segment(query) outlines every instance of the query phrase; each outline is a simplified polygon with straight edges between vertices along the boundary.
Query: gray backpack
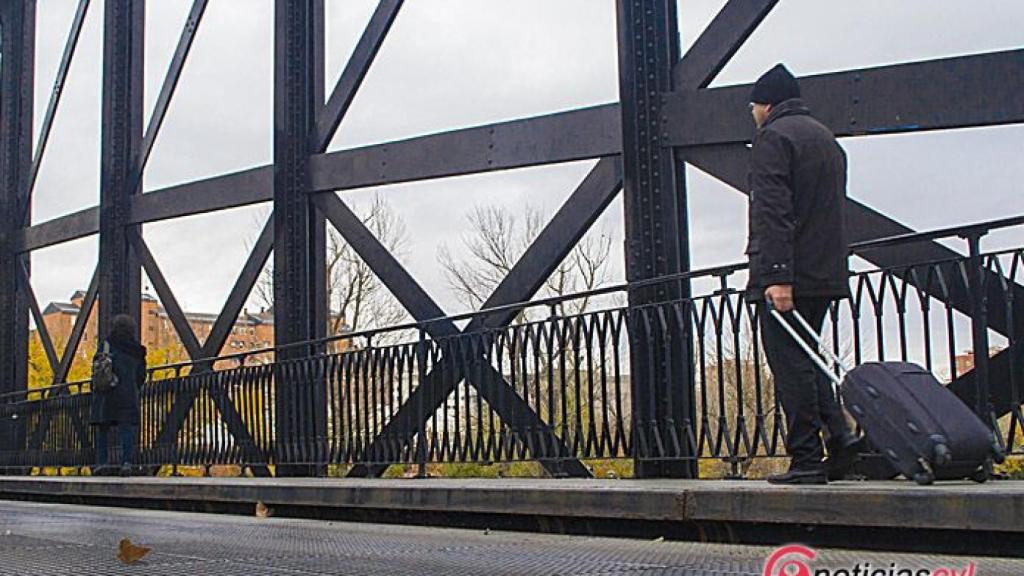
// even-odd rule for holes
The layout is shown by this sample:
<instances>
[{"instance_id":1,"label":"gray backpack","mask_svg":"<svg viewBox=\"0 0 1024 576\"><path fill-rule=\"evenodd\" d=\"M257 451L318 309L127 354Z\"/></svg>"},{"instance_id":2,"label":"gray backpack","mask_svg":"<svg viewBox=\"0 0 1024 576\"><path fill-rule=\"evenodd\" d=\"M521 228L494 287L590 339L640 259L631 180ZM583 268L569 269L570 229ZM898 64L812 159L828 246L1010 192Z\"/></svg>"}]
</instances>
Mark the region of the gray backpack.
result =
<instances>
[{"instance_id":1,"label":"gray backpack","mask_svg":"<svg viewBox=\"0 0 1024 576\"><path fill-rule=\"evenodd\" d=\"M118 378L114 371L112 354L110 354L108 341L104 341L102 349L95 354L92 365L92 389L94 392L103 393L113 390L118 384Z\"/></svg>"}]
</instances>

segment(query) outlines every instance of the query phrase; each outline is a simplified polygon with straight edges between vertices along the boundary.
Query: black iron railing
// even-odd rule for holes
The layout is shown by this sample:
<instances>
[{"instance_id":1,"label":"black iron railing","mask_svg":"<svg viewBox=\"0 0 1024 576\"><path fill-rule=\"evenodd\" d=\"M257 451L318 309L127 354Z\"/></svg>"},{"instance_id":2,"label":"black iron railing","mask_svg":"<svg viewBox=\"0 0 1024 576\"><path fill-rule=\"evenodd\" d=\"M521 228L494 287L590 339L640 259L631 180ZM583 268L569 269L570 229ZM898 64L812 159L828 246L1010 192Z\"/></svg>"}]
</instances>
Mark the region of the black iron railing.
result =
<instances>
[{"instance_id":1,"label":"black iron railing","mask_svg":"<svg viewBox=\"0 0 1024 576\"><path fill-rule=\"evenodd\" d=\"M759 458L783 455L784 423L758 340L757 307L742 296L746 267L736 264L657 281L691 280L696 297L638 307L624 305L628 292L642 286L637 283L292 346L154 368L142 389L138 463L143 466L232 464L264 468L282 463L305 466L308 474L356 468L358 473L392 464L479 463L537 460L554 472L567 462L628 458L665 459L697 456L726 474L744 474ZM969 255L896 267L858 270L851 276L851 298L833 305L824 330L833 350L855 362L883 359L916 361L934 372L994 427L1008 452L1024 452L1021 332L1024 327L1024 248L981 254L978 241L987 231L1023 224L1019 218L857 245L858 253L880 246L958 237L967 239ZM93 462L94 430L88 424L92 394L86 381L0 397L0 430L8 439L0 466L17 470L45 466L87 466ZM634 421L630 339L645 338L672 349L686 330L694 335L695 406L690 420L667 422ZM433 339L430 324L444 322L483 327ZM646 368L685 383L685 367L651 361Z\"/></svg>"}]
</instances>

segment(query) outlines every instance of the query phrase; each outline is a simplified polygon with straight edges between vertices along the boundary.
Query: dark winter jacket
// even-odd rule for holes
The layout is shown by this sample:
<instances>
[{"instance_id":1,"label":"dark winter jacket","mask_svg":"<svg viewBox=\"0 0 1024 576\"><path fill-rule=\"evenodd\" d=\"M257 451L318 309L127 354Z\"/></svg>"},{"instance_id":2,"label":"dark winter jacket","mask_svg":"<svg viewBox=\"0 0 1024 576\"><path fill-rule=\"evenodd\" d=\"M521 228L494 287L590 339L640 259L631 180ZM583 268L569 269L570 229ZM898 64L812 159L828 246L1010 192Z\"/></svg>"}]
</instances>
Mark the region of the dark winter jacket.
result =
<instances>
[{"instance_id":1,"label":"dark winter jacket","mask_svg":"<svg viewBox=\"0 0 1024 576\"><path fill-rule=\"evenodd\" d=\"M138 424L140 411L139 402L139 390L145 381L146 375L146 348L133 340L113 338L108 339L112 358L113 368L118 380L117 386L109 391L102 393L93 393L90 422L95 425L128 424Z\"/></svg>"},{"instance_id":2,"label":"dark winter jacket","mask_svg":"<svg viewBox=\"0 0 1024 576\"><path fill-rule=\"evenodd\" d=\"M848 295L848 247L844 229L847 163L845 153L829 129L815 119L800 99L790 99L775 106L757 134L753 144L750 177L748 254L750 267L747 296L754 301L763 300L765 288L772 285L792 284L795 297L844 297Z\"/></svg>"}]
</instances>

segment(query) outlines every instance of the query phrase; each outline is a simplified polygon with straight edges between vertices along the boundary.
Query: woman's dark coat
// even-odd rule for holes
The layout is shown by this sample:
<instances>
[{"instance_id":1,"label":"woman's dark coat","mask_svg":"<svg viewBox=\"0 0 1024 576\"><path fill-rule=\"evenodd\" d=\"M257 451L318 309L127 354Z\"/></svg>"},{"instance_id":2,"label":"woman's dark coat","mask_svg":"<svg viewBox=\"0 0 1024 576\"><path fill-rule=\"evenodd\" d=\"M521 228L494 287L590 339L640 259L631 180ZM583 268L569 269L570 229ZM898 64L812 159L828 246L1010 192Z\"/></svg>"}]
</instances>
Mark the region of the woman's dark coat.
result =
<instances>
[{"instance_id":1,"label":"woman's dark coat","mask_svg":"<svg viewBox=\"0 0 1024 576\"><path fill-rule=\"evenodd\" d=\"M100 393L94 392L89 423L95 425L130 424L138 425L140 416L139 399L139 390L146 378L146 348L130 339L112 337L108 339L112 358L113 368L118 380L117 386L108 392Z\"/></svg>"}]
</instances>

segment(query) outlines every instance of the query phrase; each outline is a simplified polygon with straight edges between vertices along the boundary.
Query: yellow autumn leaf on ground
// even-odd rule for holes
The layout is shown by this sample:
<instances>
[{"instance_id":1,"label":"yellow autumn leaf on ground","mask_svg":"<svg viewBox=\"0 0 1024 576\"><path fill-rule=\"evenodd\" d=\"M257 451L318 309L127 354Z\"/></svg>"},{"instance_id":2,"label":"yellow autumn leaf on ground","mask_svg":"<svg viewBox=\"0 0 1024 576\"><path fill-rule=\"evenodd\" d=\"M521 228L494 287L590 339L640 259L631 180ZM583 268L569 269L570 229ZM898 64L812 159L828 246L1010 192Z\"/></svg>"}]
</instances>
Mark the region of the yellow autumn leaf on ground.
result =
<instances>
[{"instance_id":1,"label":"yellow autumn leaf on ground","mask_svg":"<svg viewBox=\"0 0 1024 576\"><path fill-rule=\"evenodd\" d=\"M265 504L261 501L257 501L256 505L255 512L256 517L261 518L269 518L273 513L272 509Z\"/></svg>"},{"instance_id":2,"label":"yellow autumn leaf on ground","mask_svg":"<svg viewBox=\"0 0 1024 576\"><path fill-rule=\"evenodd\" d=\"M139 561L151 551L151 548L133 544L128 538L122 538L119 544L119 549L117 558L125 564L131 565Z\"/></svg>"}]
</instances>

